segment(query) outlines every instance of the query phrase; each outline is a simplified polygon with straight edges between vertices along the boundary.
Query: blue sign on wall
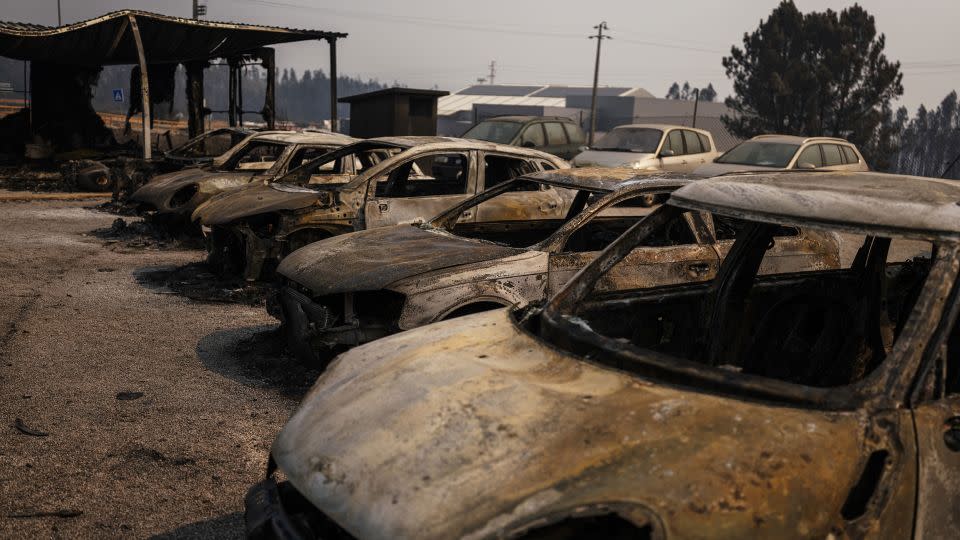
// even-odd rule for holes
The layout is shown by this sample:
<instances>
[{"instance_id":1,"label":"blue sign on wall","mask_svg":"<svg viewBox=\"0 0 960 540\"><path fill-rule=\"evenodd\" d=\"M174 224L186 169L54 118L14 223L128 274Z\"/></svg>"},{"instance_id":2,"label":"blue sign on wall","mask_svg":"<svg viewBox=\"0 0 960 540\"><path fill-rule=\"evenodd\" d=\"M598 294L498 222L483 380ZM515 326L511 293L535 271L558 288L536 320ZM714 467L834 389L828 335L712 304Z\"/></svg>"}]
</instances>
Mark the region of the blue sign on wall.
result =
<instances>
[{"instance_id":1,"label":"blue sign on wall","mask_svg":"<svg viewBox=\"0 0 960 540\"><path fill-rule=\"evenodd\" d=\"M120 89L114 89L112 90L113 96L113 100L116 102L123 102L124 100L124 93L122 88L118 88Z\"/></svg>"}]
</instances>

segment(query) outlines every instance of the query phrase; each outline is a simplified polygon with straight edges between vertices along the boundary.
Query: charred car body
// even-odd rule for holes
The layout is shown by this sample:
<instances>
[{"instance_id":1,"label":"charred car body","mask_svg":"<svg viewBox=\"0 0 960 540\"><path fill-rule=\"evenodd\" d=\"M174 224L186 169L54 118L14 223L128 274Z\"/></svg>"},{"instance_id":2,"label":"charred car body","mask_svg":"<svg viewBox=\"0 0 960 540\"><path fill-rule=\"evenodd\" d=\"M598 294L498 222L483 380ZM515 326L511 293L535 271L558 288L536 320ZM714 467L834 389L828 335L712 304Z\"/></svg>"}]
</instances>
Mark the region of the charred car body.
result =
<instances>
[{"instance_id":1,"label":"charred car body","mask_svg":"<svg viewBox=\"0 0 960 540\"><path fill-rule=\"evenodd\" d=\"M252 134L206 167L190 168L156 177L133 193L131 200L158 219L181 225L190 223L191 214L199 205L216 194L243 186L252 182L268 182L305 162L356 140L338 133L272 131Z\"/></svg>"},{"instance_id":2,"label":"charred car body","mask_svg":"<svg viewBox=\"0 0 960 540\"><path fill-rule=\"evenodd\" d=\"M223 155L255 132L249 129L237 127L225 127L211 130L189 140L181 145L163 153L156 161L156 172L161 173L172 172L186 168L210 164L217 158Z\"/></svg>"},{"instance_id":3,"label":"charred car body","mask_svg":"<svg viewBox=\"0 0 960 540\"><path fill-rule=\"evenodd\" d=\"M293 537L420 538L504 538L604 537L672 538L949 537L957 530L960 494L960 357L955 326L960 304L960 187L951 182L863 173L788 173L715 178L689 184L612 244L542 307L481 313L390 336L345 353L324 373L275 441L268 478L247 495L247 525L252 535L282 531ZM602 291L603 279L660 225L689 210L743 221L732 247L714 280L633 291ZM841 268L764 275L761 271L782 227L808 227L843 232L861 247ZM899 246L919 246L902 261L887 261ZM279 487L269 475L279 465L288 481Z\"/></svg>"},{"instance_id":4,"label":"charred car body","mask_svg":"<svg viewBox=\"0 0 960 540\"><path fill-rule=\"evenodd\" d=\"M463 315L508 306L523 306L555 292L612 241L646 214L646 198L666 195L694 178L662 172L641 172L630 169L583 168L540 172L504 182L417 227L401 225L350 233L310 244L287 256L276 270L285 284L279 291L279 306L290 349L303 360L314 360L340 345L357 345L388 334ZM709 213L689 213L678 217L631 254L629 265L624 265L604 283L607 289L632 289L711 278L733 242L725 223L718 229ZM457 221L460 216L524 192L538 192L551 188L572 190L577 193L566 216L525 222L489 220L481 223ZM839 249L836 237L794 230L778 238L779 268L836 267L839 263Z\"/></svg>"},{"instance_id":5,"label":"charred car body","mask_svg":"<svg viewBox=\"0 0 960 540\"><path fill-rule=\"evenodd\" d=\"M197 209L194 215L208 231L211 263L227 269L239 268L247 280L268 276L278 260L300 247L321 239L353 231L406 223L423 222L486 188L520 175L546 169L569 168L568 164L560 158L538 151L484 142L440 137L386 137L366 140L340 149L303 166L272 184L251 186L213 199ZM458 217L463 222L545 219L563 217L572 195L564 191L552 189L538 192L519 192L503 205L492 203ZM328 175L342 171L342 183L337 183Z\"/></svg>"}]
</instances>

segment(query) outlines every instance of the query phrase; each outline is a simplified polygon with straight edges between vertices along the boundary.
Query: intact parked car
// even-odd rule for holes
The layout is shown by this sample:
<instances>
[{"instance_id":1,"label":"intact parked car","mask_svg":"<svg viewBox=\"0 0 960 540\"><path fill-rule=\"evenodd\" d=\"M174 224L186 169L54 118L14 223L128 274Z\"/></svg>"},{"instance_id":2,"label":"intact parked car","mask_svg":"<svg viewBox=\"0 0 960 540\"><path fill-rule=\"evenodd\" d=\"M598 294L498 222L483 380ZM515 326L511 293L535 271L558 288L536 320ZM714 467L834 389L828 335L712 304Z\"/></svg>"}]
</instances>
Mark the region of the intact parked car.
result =
<instances>
[{"instance_id":1,"label":"intact parked car","mask_svg":"<svg viewBox=\"0 0 960 540\"><path fill-rule=\"evenodd\" d=\"M684 173L692 172L703 164L708 163L720 155L715 146L712 135L708 131L683 126L656 124L635 124L615 127L598 139L592 147L574 157L572 164L577 167L593 166L610 167L628 167L641 170L660 170Z\"/></svg>"},{"instance_id":2,"label":"intact parked car","mask_svg":"<svg viewBox=\"0 0 960 540\"><path fill-rule=\"evenodd\" d=\"M132 194L130 200L137 204L154 218L177 225L189 225L192 212L201 204L216 194L254 182L261 183L270 181L309 160L356 141L349 136L328 132L305 132L272 131L253 134L205 167L193 168L157 176Z\"/></svg>"},{"instance_id":3,"label":"intact parked car","mask_svg":"<svg viewBox=\"0 0 960 540\"><path fill-rule=\"evenodd\" d=\"M419 227L400 225L350 233L313 243L288 255L276 270L283 281L274 313L282 319L289 349L304 361L315 363L337 348L358 344L437 321L507 306L523 306L551 295L631 225L650 212L642 204L651 196L665 196L695 178L671 173L608 168L578 168L535 173L504 182L452 208ZM722 227L718 238L716 225L708 213L694 213L679 217L631 255L630 265L621 266L604 285L610 289L628 289L700 280L713 276L733 241ZM505 223L496 220L479 223L457 222L460 216L520 195L564 188L578 193L567 214L560 219ZM839 254L837 238L812 231L790 231L796 235L777 237L783 261L788 265L837 266Z\"/></svg>"},{"instance_id":4,"label":"intact parked car","mask_svg":"<svg viewBox=\"0 0 960 540\"><path fill-rule=\"evenodd\" d=\"M305 165L270 185L256 185L212 199L196 210L194 217L208 230L211 263L228 273L239 272L248 280L271 277L279 260L299 248L315 241L352 231L401 224L420 223L492 186L517 176L541 170L569 168L569 164L556 156L529 149L454 138L410 136L375 138L350 145ZM490 204L459 216L462 221L553 219L564 216L572 196L557 189L541 192L524 192L505 205ZM354 161L357 155L380 152L390 156L375 162L366 162L347 183L314 183L314 175L324 170L339 169L341 163Z\"/></svg>"},{"instance_id":5,"label":"intact parked car","mask_svg":"<svg viewBox=\"0 0 960 540\"><path fill-rule=\"evenodd\" d=\"M705 164L693 171L697 176L710 177L732 172L759 171L774 169L794 169L840 171L869 171L869 168L856 146L843 139L827 137L806 137L782 135L760 135L741 143L715 159L712 163Z\"/></svg>"},{"instance_id":6,"label":"intact parked car","mask_svg":"<svg viewBox=\"0 0 960 540\"><path fill-rule=\"evenodd\" d=\"M422 327L355 348L339 357L322 375L274 442L266 479L248 492L246 516L249 535L262 538L277 530L301 538L841 538L941 538L955 535L960 486L954 479L960 467L960 367L956 323L960 305L960 187L954 182L868 173L784 172L713 178L687 184L593 260L543 306L486 312ZM603 284L658 227L685 213L703 210L737 225L735 242L716 275L707 281L626 291L603 291ZM837 230L860 239L860 250L839 268L762 273L777 252L777 233L787 227ZM272 476L279 467L287 479L279 486Z\"/></svg>"},{"instance_id":7,"label":"intact parked car","mask_svg":"<svg viewBox=\"0 0 960 540\"><path fill-rule=\"evenodd\" d=\"M479 122L461 136L466 139L481 140L501 144L519 146L543 151L569 160L579 153L585 144L586 138L583 131L575 121L566 117L530 116L499 116Z\"/></svg>"}]
</instances>

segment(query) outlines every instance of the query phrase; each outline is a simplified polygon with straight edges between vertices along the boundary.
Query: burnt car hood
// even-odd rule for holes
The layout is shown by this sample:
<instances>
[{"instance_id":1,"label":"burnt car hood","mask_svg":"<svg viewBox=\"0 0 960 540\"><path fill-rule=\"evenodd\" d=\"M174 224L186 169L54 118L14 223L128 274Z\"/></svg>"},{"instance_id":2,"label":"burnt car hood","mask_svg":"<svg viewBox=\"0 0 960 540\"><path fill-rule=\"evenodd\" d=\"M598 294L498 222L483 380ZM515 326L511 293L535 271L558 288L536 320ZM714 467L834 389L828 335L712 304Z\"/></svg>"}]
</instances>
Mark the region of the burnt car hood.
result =
<instances>
[{"instance_id":1,"label":"burnt car hood","mask_svg":"<svg viewBox=\"0 0 960 540\"><path fill-rule=\"evenodd\" d=\"M193 219L204 225L213 226L224 225L246 217L272 212L304 208L316 203L318 196L317 191L304 188L282 186L276 187L272 184L254 183L247 186L216 196L194 210Z\"/></svg>"},{"instance_id":2,"label":"burnt car hood","mask_svg":"<svg viewBox=\"0 0 960 540\"><path fill-rule=\"evenodd\" d=\"M199 181L215 173L207 169L201 168L190 168L157 176L135 191L131 196L132 200L160 205L164 204L178 189Z\"/></svg>"},{"instance_id":3,"label":"burnt car hood","mask_svg":"<svg viewBox=\"0 0 960 540\"><path fill-rule=\"evenodd\" d=\"M506 309L449 320L388 337L346 352L321 377L273 443L272 456L294 486L317 507L353 535L363 538L484 538L497 531L510 530L541 516L565 516L574 508L597 503L619 503L638 510L666 528L667 537L740 537L825 537L840 518L839 511L857 475L865 421L860 414L781 407L667 386L589 363L545 345L516 327Z\"/></svg>"},{"instance_id":4,"label":"burnt car hood","mask_svg":"<svg viewBox=\"0 0 960 540\"><path fill-rule=\"evenodd\" d=\"M279 274L308 288L317 295L381 289L396 281L432 271L459 265L486 261L522 253L527 250L463 238L441 231L409 225L397 225L340 235L313 243L298 250L283 259L277 270Z\"/></svg>"}]
</instances>

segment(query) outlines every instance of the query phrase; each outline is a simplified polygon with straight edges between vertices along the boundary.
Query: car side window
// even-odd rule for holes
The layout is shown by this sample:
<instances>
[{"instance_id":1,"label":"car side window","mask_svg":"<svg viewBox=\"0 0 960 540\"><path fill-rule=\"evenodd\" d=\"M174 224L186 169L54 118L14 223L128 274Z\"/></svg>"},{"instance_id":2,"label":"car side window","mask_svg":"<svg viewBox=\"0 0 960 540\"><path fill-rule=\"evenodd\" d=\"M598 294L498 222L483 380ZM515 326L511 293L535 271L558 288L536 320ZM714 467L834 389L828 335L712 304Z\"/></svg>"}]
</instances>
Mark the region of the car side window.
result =
<instances>
[{"instance_id":1,"label":"car side window","mask_svg":"<svg viewBox=\"0 0 960 540\"><path fill-rule=\"evenodd\" d=\"M840 147L842 151L845 158L845 162L848 164L859 164L859 159L855 151L849 146L841 145Z\"/></svg>"},{"instance_id":2,"label":"car side window","mask_svg":"<svg viewBox=\"0 0 960 540\"><path fill-rule=\"evenodd\" d=\"M682 136L680 130L674 130L669 133L666 143L665 144L664 149L668 149L672 150L675 156L684 155L684 150Z\"/></svg>"},{"instance_id":3,"label":"car side window","mask_svg":"<svg viewBox=\"0 0 960 540\"><path fill-rule=\"evenodd\" d=\"M548 144L552 146L565 145L567 144L567 139L562 124L555 122L548 122L544 124L546 132Z\"/></svg>"},{"instance_id":4,"label":"car side window","mask_svg":"<svg viewBox=\"0 0 960 540\"><path fill-rule=\"evenodd\" d=\"M811 165L818 168L823 167L823 161L819 145L811 145L802 151L796 162L796 168L801 168L801 166Z\"/></svg>"},{"instance_id":5,"label":"car side window","mask_svg":"<svg viewBox=\"0 0 960 540\"><path fill-rule=\"evenodd\" d=\"M844 163L839 146L835 144L823 144L821 147L823 152L824 166L834 166L843 165Z\"/></svg>"},{"instance_id":6,"label":"car side window","mask_svg":"<svg viewBox=\"0 0 960 540\"><path fill-rule=\"evenodd\" d=\"M588 252L601 251L649 212L644 209L645 199L651 193L640 196L629 198L607 207L591 216L589 220L581 224L568 238L562 250L566 252ZM692 244L697 244L696 238L683 214L680 214L653 234L640 246L645 247L659 247Z\"/></svg>"},{"instance_id":7,"label":"car side window","mask_svg":"<svg viewBox=\"0 0 960 540\"><path fill-rule=\"evenodd\" d=\"M746 222L737 219L719 215L712 215L715 231L715 236L718 241L730 240L734 240L739 232L746 226ZM774 231L774 237L796 237L800 235L800 231L797 227L781 226Z\"/></svg>"},{"instance_id":8,"label":"car side window","mask_svg":"<svg viewBox=\"0 0 960 540\"><path fill-rule=\"evenodd\" d=\"M534 162L521 159L489 154L484 156L484 182L483 189L488 189L513 178L536 171L537 167ZM531 182L516 183L509 191L537 191L540 186Z\"/></svg>"},{"instance_id":9,"label":"car side window","mask_svg":"<svg viewBox=\"0 0 960 540\"><path fill-rule=\"evenodd\" d=\"M327 154L330 150L328 148L318 147L306 147L299 149L294 153L289 162L287 168L291 170L300 166L307 162Z\"/></svg>"},{"instance_id":10,"label":"car side window","mask_svg":"<svg viewBox=\"0 0 960 540\"><path fill-rule=\"evenodd\" d=\"M697 134L704 152L710 152L714 150L710 142L709 138L705 135L698 133Z\"/></svg>"},{"instance_id":11,"label":"car side window","mask_svg":"<svg viewBox=\"0 0 960 540\"><path fill-rule=\"evenodd\" d=\"M224 168L227 170L238 170L265 171L271 168L275 162L287 147L287 145L278 143L266 142L254 142L231 159L232 164Z\"/></svg>"},{"instance_id":12,"label":"car side window","mask_svg":"<svg viewBox=\"0 0 960 540\"><path fill-rule=\"evenodd\" d=\"M696 154L701 153L704 151L701 145L700 140L695 131L683 130L683 136L685 141L686 151L687 154Z\"/></svg>"},{"instance_id":13,"label":"car side window","mask_svg":"<svg viewBox=\"0 0 960 540\"><path fill-rule=\"evenodd\" d=\"M563 126L565 130L568 139L571 144L582 145L585 143L585 137L583 131L575 125L571 123L564 123Z\"/></svg>"},{"instance_id":14,"label":"car side window","mask_svg":"<svg viewBox=\"0 0 960 540\"><path fill-rule=\"evenodd\" d=\"M529 126L525 129L521 138L521 145L528 146L542 147L546 145L543 129L541 124L534 124Z\"/></svg>"},{"instance_id":15,"label":"car side window","mask_svg":"<svg viewBox=\"0 0 960 540\"><path fill-rule=\"evenodd\" d=\"M466 194L469 173L469 155L459 153L442 153L422 156L399 165L385 176L377 179L376 190L376 197L401 198Z\"/></svg>"}]
</instances>

